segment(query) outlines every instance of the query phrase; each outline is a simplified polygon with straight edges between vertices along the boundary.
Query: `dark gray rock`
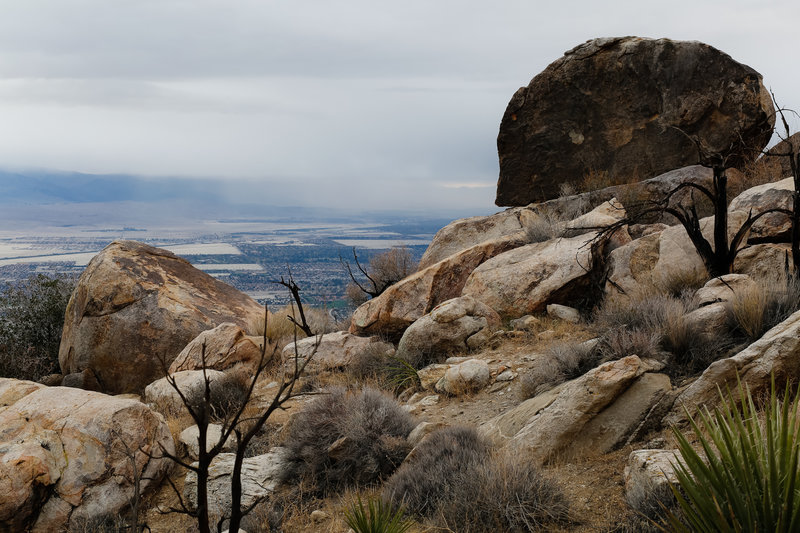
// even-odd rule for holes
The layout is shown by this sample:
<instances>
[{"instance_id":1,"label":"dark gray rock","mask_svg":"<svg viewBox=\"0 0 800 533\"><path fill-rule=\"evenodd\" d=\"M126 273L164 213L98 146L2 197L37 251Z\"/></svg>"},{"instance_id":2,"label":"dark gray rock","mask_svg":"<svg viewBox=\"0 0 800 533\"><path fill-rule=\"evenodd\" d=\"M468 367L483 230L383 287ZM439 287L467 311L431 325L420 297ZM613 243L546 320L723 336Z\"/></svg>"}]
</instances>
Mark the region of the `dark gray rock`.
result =
<instances>
[{"instance_id":1,"label":"dark gray rock","mask_svg":"<svg viewBox=\"0 0 800 533\"><path fill-rule=\"evenodd\" d=\"M714 48L699 42L631 37L593 39L569 51L514 94L503 117L498 137L500 168L496 202L497 206L520 206L558 196L562 184L578 185L589 171L605 173L616 183L637 181L698 162L698 150L687 135L696 136L708 150L726 156L729 166L740 167L762 149L770 138L774 121L772 101L756 71Z\"/></svg>"}]
</instances>

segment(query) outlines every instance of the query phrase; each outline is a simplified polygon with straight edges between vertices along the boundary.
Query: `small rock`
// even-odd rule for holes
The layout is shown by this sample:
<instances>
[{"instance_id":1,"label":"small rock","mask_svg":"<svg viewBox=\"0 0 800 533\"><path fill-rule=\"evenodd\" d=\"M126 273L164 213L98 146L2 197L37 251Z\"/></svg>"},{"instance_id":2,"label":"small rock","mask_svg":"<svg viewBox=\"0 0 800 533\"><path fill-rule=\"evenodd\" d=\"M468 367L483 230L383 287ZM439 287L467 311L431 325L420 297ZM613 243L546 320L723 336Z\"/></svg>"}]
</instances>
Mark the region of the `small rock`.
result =
<instances>
[{"instance_id":1,"label":"small rock","mask_svg":"<svg viewBox=\"0 0 800 533\"><path fill-rule=\"evenodd\" d=\"M580 314L576 309L566 306L558 304L549 304L547 307L547 312L549 316L563 320L572 323L579 323L581 319Z\"/></svg>"},{"instance_id":2,"label":"small rock","mask_svg":"<svg viewBox=\"0 0 800 533\"><path fill-rule=\"evenodd\" d=\"M437 384L437 389L452 395L458 395L479 390L487 385L490 379L490 372L487 362L476 359L472 359L451 367L447 370L443 378Z\"/></svg>"},{"instance_id":3,"label":"small rock","mask_svg":"<svg viewBox=\"0 0 800 533\"><path fill-rule=\"evenodd\" d=\"M450 357L446 359L445 363L448 364L457 364L466 361L470 359L470 357L464 356L453 356L455 357Z\"/></svg>"},{"instance_id":4,"label":"small rock","mask_svg":"<svg viewBox=\"0 0 800 533\"><path fill-rule=\"evenodd\" d=\"M310 515L311 520L315 523L320 523L329 520L330 516L325 512L321 510L314 510Z\"/></svg>"},{"instance_id":5,"label":"small rock","mask_svg":"<svg viewBox=\"0 0 800 533\"><path fill-rule=\"evenodd\" d=\"M541 322L539 319L531 315L527 315L510 321L510 327L515 330L521 330L528 331L536 328Z\"/></svg>"},{"instance_id":6,"label":"small rock","mask_svg":"<svg viewBox=\"0 0 800 533\"><path fill-rule=\"evenodd\" d=\"M408 443L413 447L417 446L425 437L434 431L441 428L446 427L446 424L439 422L433 423L424 421L418 424L410 433L407 438Z\"/></svg>"},{"instance_id":7,"label":"small rock","mask_svg":"<svg viewBox=\"0 0 800 533\"><path fill-rule=\"evenodd\" d=\"M542 341L552 340L556 335L555 331L551 329L550 329L543 331L538 334L537 338Z\"/></svg>"},{"instance_id":8,"label":"small rock","mask_svg":"<svg viewBox=\"0 0 800 533\"><path fill-rule=\"evenodd\" d=\"M421 399L416 405L425 407L432 406L438 404L440 397L439 395L430 395Z\"/></svg>"},{"instance_id":9,"label":"small rock","mask_svg":"<svg viewBox=\"0 0 800 533\"><path fill-rule=\"evenodd\" d=\"M438 382L450 367L448 364L431 364L417 371L417 374L420 380L420 386L424 389L430 389Z\"/></svg>"},{"instance_id":10,"label":"small rock","mask_svg":"<svg viewBox=\"0 0 800 533\"><path fill-rule=\"evenodd\" d=\"M517 373L510 370L505 370L498 375L495 379L498 382L505 382L512 381L517 378Z\"/></svg>"}]
</instances>

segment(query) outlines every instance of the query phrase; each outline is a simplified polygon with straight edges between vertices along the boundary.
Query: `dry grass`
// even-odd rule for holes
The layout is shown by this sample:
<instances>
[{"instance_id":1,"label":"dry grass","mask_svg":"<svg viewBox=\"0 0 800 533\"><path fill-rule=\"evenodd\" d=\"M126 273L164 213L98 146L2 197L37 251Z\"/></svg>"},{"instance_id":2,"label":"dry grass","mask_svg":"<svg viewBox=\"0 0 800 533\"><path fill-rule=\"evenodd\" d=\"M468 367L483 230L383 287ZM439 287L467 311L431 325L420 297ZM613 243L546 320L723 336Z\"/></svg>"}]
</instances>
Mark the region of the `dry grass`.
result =
<instances>
[{"instance_id":1,"label":"dry grass","mask_svg":"<svg viewBox=\"0 0 800 533\"><path fill-rule=\"evenodd\" d=\"M549 346L536 361L532 369L520 377L520 395L523 400L537 395L563 382L583 374L597 365L601 356L596 343L557 342Z\"/></svg>"},{"instance_id":2,"label":"dry grass","mask_svg":"<svg viewBox=\"0 0 800 533\"><path fill-rule=\"evenodd\" d=\"M784 320L795 311L800 308L800 282L793 278L780 275L769 278L757 280L756 284L738 292L727 306L732 333L742 335L747 341L754 342L770 329Z\"/></svg>"},{"instance_id":3,"label":"dry grass","mask_svg":"<svg viewBox=\"0 0 800 533\"><path fill-rule=\"evenodd\" d=\"M602 189L613 186L635 183L641 181L635 173L629 177L614 175L605 170L589 169L584 175L577 189L582 192L588 192Z\"/></svg>"},{"instance_id":4,"label":"dry grass","mask_svg":"<svg viewBox=\"0 0 800 533\"><path fill-rule=\"evenodd\" d=\"M305 338L305 333L291 321L289 317L294 317L300 323L299 313L294 305L287 305L274 312L270 312L267 324L267 339L272 343L276 343L281 346L293 341L296 335L298 339ZM304 307L304 313L311 330L316 334L322 334L343 329L343 325L335 322L330 316L327 310L322 308L308 308ZM248 325L247 331L249 335L263 337L264 333L264 321L262 316L257 319L253 319Z\"/></svg>"}]
</instances>

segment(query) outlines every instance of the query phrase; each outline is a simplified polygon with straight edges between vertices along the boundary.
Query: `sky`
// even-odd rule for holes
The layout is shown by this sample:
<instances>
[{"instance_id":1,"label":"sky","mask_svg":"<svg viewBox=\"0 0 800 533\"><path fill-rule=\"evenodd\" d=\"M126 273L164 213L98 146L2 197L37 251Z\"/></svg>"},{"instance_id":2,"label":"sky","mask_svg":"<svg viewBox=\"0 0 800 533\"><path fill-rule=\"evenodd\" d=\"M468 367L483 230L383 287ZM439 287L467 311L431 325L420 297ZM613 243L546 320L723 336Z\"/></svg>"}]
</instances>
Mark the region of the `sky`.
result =
<instances>
[{"instance_id":1,"label":"sky","mask_svg":"<svg viewBox=\"0 0 800 533\"><path fill-rule=\"evenodd\" d=\"M388 2L377 0L0 0L0 167L232 180L227 194L231 199L257 197L267 204L386 209L492 211L498 171L496 140L500 119L512 94L566 51L593 37L631 35L705 41L760 72L783 106L800 109L800 71L796 65L796 37L800 22L800 1L635 1L407 0Z\"/></svg>"}]
</instances>

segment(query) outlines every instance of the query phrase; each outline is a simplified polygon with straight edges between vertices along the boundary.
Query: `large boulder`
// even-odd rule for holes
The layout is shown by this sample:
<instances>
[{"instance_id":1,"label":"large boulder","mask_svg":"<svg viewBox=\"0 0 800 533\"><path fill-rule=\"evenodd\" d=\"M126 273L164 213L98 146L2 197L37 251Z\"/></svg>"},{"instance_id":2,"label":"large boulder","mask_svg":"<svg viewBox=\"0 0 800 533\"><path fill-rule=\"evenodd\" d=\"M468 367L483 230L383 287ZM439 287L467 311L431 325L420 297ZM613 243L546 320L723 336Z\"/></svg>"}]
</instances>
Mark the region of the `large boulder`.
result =
<instances>
[{"instance_id":1,"label":"large boulder","mask_svg":"<svg viewBox=\"0 0 800 533\"><path fill-rule=\"evenodd\" d=\"M711 46L695 41L617 37L591 40L569 51L513 95L503 116L498 137L500 168L496 204L500 206L519 206L557 196L563 183L578 184L588 172L605 173L615 181L635 181L698 162L698 149L688 136L695 136L708 151L721 154L736 166L740 166L765 146L771 136L774 121L772 101L757 72Z\"/></svg>"},{"instance_id":2,"label":"large boulder","mask_svg":"<svg viewBox=\"0 0 800 533\"><path fill-rule=\"evenodd\" d=\"M0 378L0 398L4 399L0 413L0 531L64 531L71 525L92 523L125 511L134 498L134 480L138 477L143 496L156 487L171 466L171 461L160 456L163 450L174 453L172 436L163 418L139 401L108 396L101 393L62 387L47 387L27 382Z\"/></svg>"},{"instance_id":3,"label":"large boulder","mask_svg":"<svg viewBox=\"0 0 800 533\"><path fill-rule=\"evenodd\" d=\"M505 252L523 245L527 242L522 232L511 236L484 242L448 257L402 280L389 288L379 296L364 303L354 312L351 323L350 332L357 335L383 335L396 342L410 325L444 301L460 296L467 279L476 267L489 259Z\"/></svg>"},{"instance_id":4,"label":"large boulder","mask_svg":"<svg viewBox=\"0 0 800 533\"><path fill-rule=\"evenodd\" d=\"M587 424L622 395L648 367L635 354L622 359L605 363L559 388L557 392L545 393L546 401L537 402L532 399L482 426L480 431L496 443L526 450L533 460L541 464L553 457L574 447ZM618 441L625 435L616 434L613 439L607 435L602 438L603 442ZM512 419L512 423L503 419ZM652 394L646 395L652 399Z\"/></svg>"},{"instance_id":5,"label":"large boulder","mask_svg":"<svg viewBox=\"0 0 800 533\"><path fill-rule=\"evenodd\" d=\"M202 332L185 347L170 365L168 372L173 373L188 370L201 370L205 363L205 368L223 371L239 371L249 375L256 371L261 360L263 340L255 337L248 336L242 328L234 323L226 322L212 329ZM268 357L271 352L267 351L264 358Z\"/></svg>"},{"instance_id":6,"label":"large boulder","mask_svg":"<svg viewBox=\"0 0 800 533\"><path fill-rule=\"evenodd\" d=\"M487 241L503 238L523 231L528 225L531 217L536 217L534 210L528 207L508 209L488 216L478 216L455 220L438 231L423 255L418 266L418 270L422 270L450 256Z\"/></svg>"},{"instance_id":7,"label":"large boulder","mask_svg":"<svg viewBox=\"0 0 800 533\"><path fill-rule=\"evenodd\" d=\"M191 406L199 405L205 399L205 381L208 380L212 399L216 402L225 395L227 389L233 389L233 384L238 380L220 371L209 369L204 372L203 370L189 370L177 372L170 375L180 392L176 391L167 377L161 378L148 385L144 392L144 401L162 414L176 416L187 413L187 403Z\"/></svg>"},{"instance_id":8,"label":"large boulder","mask_svg":"<svg viewBox=\"0 0 800 533\"><path fill-rule=\"evenodd\" d=\"M246 295L191 266L189 262L167 251L132 241L115 241L93 258L82 275L67 307L63 334L59 352L59 361L63 374L77 373L90 368L102 390L110 393L140 392L147 384L164 375L164 371L189 342L202 332L229 321L243 328L264 314L261 306Z\"/></svg>"},{"instance_id":9,"label":"large boulder","mask_svg":"<svg viewBox=\"0 0 800 533\"><path fill-rule=\"evenodd\" d=\"M800 310L791 315L788 319L769 330L758 340L734 356L713 362L702 374L677 397L673 410L665 419L666 423L674 424L685 420L685 409L692 413L704 406L713 407L720 401L719 391L736 391L739 383L755 396L769 389L772 377L780 384L787 382L797 382L800 377L800 366L797 361L800 356Z\"/></svg>"},{"instance_id":10,"label":"large boulder","mask_svg":"<svg viewBox=\"0 0 800 533\"><path fill-rule=\"evenodd\" d=\"M593 232L576 237L556 239L524 246L499 255L487 261L475 269L467 280L462 292L463 296L470 296L485 303L505 318L515 318L525 315L544 311L548 303L568 303L578 295L585 296L585 291L591 279L596 259L592 241L597 234Z\"/></svg>"},{"instance_id":11,"label":"large boulder","mask_svg":"<svg viewBox=\"0 0 800 533\"><path fill-rule=\"evenodd\" d=\"M468 352L479 347L488 340L492 333L501 327L501 319L493 309L472 297L466 296L449 300L439 305L429 313L413 323L405 332L399 342L396 355L417 367L420 362L441 361L451 354Z\"/></svg>"}]
</instances>

